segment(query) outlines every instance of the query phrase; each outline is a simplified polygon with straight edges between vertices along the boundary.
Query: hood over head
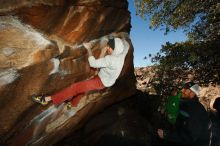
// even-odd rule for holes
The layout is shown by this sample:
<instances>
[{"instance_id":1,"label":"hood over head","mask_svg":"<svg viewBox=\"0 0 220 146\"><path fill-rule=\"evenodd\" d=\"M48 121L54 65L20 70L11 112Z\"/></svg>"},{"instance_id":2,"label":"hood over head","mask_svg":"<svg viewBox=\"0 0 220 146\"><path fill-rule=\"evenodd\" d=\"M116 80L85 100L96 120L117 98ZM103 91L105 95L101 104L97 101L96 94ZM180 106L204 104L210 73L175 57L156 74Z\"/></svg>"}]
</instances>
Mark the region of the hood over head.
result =
<instances>
[{"instance_id":1,"label":"hood over head","mask_svg":"<svg viewBox=\"0 0 220 146\"><path fill-rule=\"evenodd\" d=\"M115 47L113 51L112 55L118 55L123 52L124 48L123 40L119 38L114 38L115 42Z\"/></svg>"}]
</instances>

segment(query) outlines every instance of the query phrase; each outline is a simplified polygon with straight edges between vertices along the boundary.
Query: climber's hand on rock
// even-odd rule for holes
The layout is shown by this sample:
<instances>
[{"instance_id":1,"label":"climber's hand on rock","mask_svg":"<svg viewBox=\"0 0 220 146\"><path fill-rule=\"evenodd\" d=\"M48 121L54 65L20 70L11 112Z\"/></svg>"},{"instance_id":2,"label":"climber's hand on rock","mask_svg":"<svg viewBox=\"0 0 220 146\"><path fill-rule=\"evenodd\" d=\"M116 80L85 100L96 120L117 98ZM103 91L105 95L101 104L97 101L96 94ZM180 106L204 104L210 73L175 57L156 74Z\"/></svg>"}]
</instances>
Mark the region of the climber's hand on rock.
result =
<instances>
[{"instance_id":1,"label":"climber's hand on rock","mask_svg":"<svg viewBox=\"0 0 220 146\"><path fill-rule=\"evenodd\" d=\"M91 43L83 43L83 45L87 50L89 54L89 56L92 56L92 51L91 50L92 46Z\"/></svg>"},{"instance_id":2,"label":"climber's hand on rock","mask_svg":"<svg viewBox=\"0 0 220 146\"><path fill-rule=\"evenodd\" d=\"M91 49L92 47L92 43L86 42L88 43L84 42L83 45L86 49Z\"/></svg>"}]
</instances>

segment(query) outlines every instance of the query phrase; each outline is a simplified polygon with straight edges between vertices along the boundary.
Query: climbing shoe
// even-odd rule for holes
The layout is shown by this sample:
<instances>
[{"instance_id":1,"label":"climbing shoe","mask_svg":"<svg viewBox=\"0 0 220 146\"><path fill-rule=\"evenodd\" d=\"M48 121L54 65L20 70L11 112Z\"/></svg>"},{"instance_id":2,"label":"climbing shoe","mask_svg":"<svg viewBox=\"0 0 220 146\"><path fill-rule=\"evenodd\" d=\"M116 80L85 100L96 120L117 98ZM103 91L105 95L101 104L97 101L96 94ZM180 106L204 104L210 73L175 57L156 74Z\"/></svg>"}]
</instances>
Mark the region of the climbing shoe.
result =
<instances>
[{"instance_id":1,"label":"climbing shoe","mask_svg":"<svg viewBox=\"0 0 220 146\"><path fill-rule=\"evenodd\" d=\"M45 100L45 96L39 96L33 95L32 98L33 101L37 103L39 103L44 106L48 104L49 103Z\"/></svg>"},{"instance_id":2,"label":"climbing shoe","mask_svg":"<svg viewBox=\"0 0 220 146\"><path fill-rule=\"evenodd\" d=\"M66 105L67 110L70 110L72 107L71 103L69 101Z\"/></svg>"}]
</instances>

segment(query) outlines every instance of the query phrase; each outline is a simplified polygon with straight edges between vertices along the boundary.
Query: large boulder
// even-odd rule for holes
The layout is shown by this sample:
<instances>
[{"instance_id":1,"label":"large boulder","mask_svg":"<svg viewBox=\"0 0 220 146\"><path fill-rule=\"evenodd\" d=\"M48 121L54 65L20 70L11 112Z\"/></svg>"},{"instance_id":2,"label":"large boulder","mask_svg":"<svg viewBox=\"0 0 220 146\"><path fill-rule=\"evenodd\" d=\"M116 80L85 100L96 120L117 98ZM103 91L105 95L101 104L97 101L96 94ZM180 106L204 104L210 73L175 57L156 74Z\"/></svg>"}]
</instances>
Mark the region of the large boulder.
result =
<instances>
[{"instance_id":1,"label":"large boulder","mask_svg":"<svg viewBox=\"0 0 220 146\"><path fill-rule=\"evenodd\" d=\"M75 1L65 0L31 0L16 0L12 1L2 0L0 7L0 145L52 145L71 132L81 127L88 119L99 111L114 103L132 95L135 91L135 81L133 63L133 48L129 37L130 25L130 14L128 10L128 4L126 0L119 0L115 1L111 0L79 0ZM114 37L119 37L124 38L130 43L130 48L126 58L124 67L118 80L114 86L103 90L90 92L84 95L77 107L69 107L65 102L59 106L55 106L51 104L45 107L35 104L31 100L31 95L36 94L41 94L50 95L75 82L82 81L90 78L97 74L97 71L89 67L88 60L88 53L81 43L91 41L96 45L92 50L96 58L103 57L103 47L108 39Z\"/></svg>"}]
</instances>

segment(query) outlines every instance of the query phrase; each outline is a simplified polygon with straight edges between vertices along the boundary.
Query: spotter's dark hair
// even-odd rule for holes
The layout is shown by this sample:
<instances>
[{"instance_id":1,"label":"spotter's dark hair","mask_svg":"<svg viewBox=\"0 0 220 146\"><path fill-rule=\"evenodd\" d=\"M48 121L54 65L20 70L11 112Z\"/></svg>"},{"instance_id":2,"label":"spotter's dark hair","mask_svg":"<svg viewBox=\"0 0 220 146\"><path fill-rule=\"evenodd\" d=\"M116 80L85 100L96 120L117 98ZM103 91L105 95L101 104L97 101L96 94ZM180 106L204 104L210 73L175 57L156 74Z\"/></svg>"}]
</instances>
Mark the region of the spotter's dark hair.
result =
<instances>
[{"instance_id":1,"label":"spotter's dark hair","mask_svg":"<svg viewBox=\"0 0 220 146\"><path fill-rule=\"evenodd\" d=\"M196 84L193 82L188 82L184 84L183 87L183 88L188 89L189 89Z\"/></svg>"}]
</instances>

